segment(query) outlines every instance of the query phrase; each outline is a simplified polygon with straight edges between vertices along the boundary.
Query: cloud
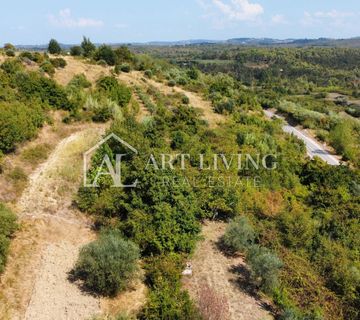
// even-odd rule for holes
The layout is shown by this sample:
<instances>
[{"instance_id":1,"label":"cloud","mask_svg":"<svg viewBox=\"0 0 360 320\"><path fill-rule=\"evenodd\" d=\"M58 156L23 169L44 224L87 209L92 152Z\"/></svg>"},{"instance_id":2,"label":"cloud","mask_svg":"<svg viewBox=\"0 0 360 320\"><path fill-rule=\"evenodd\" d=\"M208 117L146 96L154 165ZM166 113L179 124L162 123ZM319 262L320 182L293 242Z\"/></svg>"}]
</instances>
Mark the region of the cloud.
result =
<instances>
[{"instance_id":1,"label":"cloud","mask_svg":"<svg viewBox=\"0 0 360 320\"><path fill-rule=\"evenodd\" d=\"M70 9L66 8L67 9L60 10L58 14L56 15L49 15L48 17L50 24L51 24L58 27L75 28L96 27L100 27L104 25L103 21L87 18L76 18L72 17L72 14Z\"/></svg>"},{"instance_id":2,"label":"cloud","mask_svg":"<svg viewBox=\"0 0 360 320\"><path fill-rule=\"evenodd\" d=\"M315 12L314 15L317 18L325 18L336 19L348 17L354 16L354 13L352 12L341 12L336 10L332 10L327 12L321 11Z\"/></svg>"},{"instance_id":3,"label":"cloud","mask_svg":"<svg viewBox=\"0 0 360 320\"><path fill-rule=\"evenodd\" d=\"M336 25L341 25L345 24L347 19L353 18L360 15L358 14L360 13L348 12L343 12L335 10L330 10L332 11L319 11L312 13L305 11L304 14L303 18L301 19L301 23L305 26L310 26L322 24L327 23L325 24Z\"/></svg>"},{"instance_id":4,"label":"cloud","mask_svg":"<svg viewBox=\"0 0 360 320\"><path fill-rule=\"evenodd\" d=\"M273 16L272 15L271 22L274 24L287 24L288 22L284 16L285 15L277 14Z\"/></svg>"},{"instance_id":5,"label":"cloud","mask_svg":"<svg viewBox=\"0 0 360 320\"><path fill-rule=\"evenodd\" d=\"M250 3L249 0L231 0L229 4L220 0L212 0L213 4L227 19L231 20L244 21L249 21L254 20L265 12L263 8L260 4L254 3Z\"/></svg>"}]
</instances>

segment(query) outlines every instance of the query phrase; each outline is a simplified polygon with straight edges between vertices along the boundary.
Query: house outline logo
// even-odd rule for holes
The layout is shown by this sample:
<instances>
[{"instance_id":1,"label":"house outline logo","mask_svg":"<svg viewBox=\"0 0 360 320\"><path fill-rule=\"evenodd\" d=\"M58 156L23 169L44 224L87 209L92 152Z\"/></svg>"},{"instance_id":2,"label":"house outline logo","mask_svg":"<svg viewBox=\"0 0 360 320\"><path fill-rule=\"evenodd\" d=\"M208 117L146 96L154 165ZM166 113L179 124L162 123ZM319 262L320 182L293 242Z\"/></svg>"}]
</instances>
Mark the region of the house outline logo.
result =
<instances>
[{"instance_id":1,"label":"house outline logo","mask_svg":"<svg viewBox=\"0 0 360 320\"><path fill-rule=\"evenodd\" d=\"M137 186L138 180L130 185L123 185L121 181L121 160L123 156L128 154L116 154L115 169L113 166L110 159L109 155L106 154L104 157L100 167L97 168L97 174L94 180L90 185L88 182L88 176L87 178L88 166L91 161L91 155L97 150L104 144L111 139L115 140L127 148L137 156L138 152L135 148L125 141L119 137L115 133L111 133L101 140L94 146L88 150L83 154L83 186L87 188L94 188L98 187L97 180L98 176L103 175L109 175L112 177L114 184L112 187L123 188L133 188ZM103 173L101 170L105 164L110 171Z\"/></svg>"}]
</instances>

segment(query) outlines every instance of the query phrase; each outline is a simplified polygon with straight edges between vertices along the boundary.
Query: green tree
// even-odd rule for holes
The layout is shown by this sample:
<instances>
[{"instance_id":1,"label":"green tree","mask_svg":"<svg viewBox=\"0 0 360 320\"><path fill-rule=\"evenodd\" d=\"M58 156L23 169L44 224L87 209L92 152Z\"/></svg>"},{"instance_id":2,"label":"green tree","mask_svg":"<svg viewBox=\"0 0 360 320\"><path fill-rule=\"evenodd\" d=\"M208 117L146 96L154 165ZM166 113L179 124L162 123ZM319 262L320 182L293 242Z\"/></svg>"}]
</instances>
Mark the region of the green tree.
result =
<instances>
[{"instance_id":1,"label":"green tree","mask_svg":"<svg viewBox=\"0 0 360 320\"><path fill-rule=\"evenodd\" d=\"M81 45L82 50L85 57L91 57L95 50L96 50L96 46L91 42L89 38L86 38L84 35Z\"/></svg>"},{"instance_id":2,"label":"green tree","mask_svg":"<svg viewBox=\"0 0 360 320\"><path fill-rule=\"evenodd\" d=\"M60 54L61 52L61 48L59 44L55 39L51 39L48 46L48 52L51 54Z\"/></svg>"},{"instance_id":3,"label":"green tree","mask_svg":"<svg viewBox=\"0 0 360 320\"><path fill-rule=\"evenodd\" d=\"M134 56L129 49L125 46L122 46L114 50L117 59L117 63L120 64L124 62L131 62L134 60Z\"/></svg>"},{"instance_id":4,"label":"green tree","mask_svg":"<svg viewBox=\"0 0 360 320\"><path fill-rule=\"evenodd\" d=\"M104 60L107 64L112 66L115 65L116 61L116 56L113 50L110 46L106 45L101 45L96 51L94 55L95 60L99 61Z\"/></svg>"}]
</instances>

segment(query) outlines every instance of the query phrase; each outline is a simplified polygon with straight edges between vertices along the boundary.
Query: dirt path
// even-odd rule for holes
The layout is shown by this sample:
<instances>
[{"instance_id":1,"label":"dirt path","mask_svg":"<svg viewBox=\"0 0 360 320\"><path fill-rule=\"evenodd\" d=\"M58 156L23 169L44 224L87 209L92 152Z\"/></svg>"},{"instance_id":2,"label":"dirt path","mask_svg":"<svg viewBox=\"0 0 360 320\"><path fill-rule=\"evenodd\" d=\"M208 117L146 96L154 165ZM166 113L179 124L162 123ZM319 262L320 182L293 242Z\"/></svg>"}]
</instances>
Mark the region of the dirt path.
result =
<instances>
[{"instance_id":1,"label":"dirt path","mask_svg":"<svg viewBox=\"0 0 360 320\"><path fill-rule=\"evenodd\" d=\"M39 166L30 177L28 186L18 202L18 210L22 227L11 245L11 253L9 261L1 282L0 309L1 319L68 320L86 319L100 312L100 300L83 293L76 284L70 283L67 278L68 274L77 258L78 252L81 246L93 240L95 236L90 229L90 222L72 206L72 198L76 191L81 180L82 153L94 144L105 130L105 126L90 124L87 128L73 134L61 141L46 162Z\"/></svg>"},{"instance_id":2,"label":"dirt path","mask_svg":"<svg viewBox=\"0 0 360 320\"><path fill-rule=\"evenodd\" d=\"M208 222L203 227L202 231L203 241L199 242L192 261L193 272L193 276L184 280L184 285L189 291L192 297L196 300L199 295L200 286L205 282L220 295L225 297L229 305L230 317L231 320L260 320L273 319L272 315L267 310L266 303L251 290L251 286L248 283L248 272L246 266L242 257L227 257L218 248L217 243L224 232L226 224L217 222Z\"/></svg>"}]
</instances>

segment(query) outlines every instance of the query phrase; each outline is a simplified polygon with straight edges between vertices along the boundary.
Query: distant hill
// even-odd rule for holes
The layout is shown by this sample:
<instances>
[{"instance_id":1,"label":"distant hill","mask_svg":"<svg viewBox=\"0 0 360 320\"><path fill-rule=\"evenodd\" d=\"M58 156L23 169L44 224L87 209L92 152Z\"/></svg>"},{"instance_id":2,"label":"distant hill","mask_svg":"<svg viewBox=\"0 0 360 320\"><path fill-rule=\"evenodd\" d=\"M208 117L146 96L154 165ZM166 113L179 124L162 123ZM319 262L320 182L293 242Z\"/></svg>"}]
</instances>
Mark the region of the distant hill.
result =
<instances>
[{"instance_id":1,"label":"distant hill","mask_svg":"<svg viewBox=\"0 0 360 320\"><path fill-rule=\"evenodd\" d=\"M111 46L129 45L134 46L186 46L197 45L220 44L265 47L274 47L278 46L283 47L305 47L309 46L328 47L337 47L360 48L360 36L355 38L345 39L317 38L319 39L285 39L259 38L236 38L225 40L216 40L200 39L176 41L154 41L142 43L137 42L131 43L110 43ZM48 46L44 44L42 45L17 45L16 47L21 50L46 50ZM75 44L61 44L62 49L68 49Z\"/></svg>"}]
</instances>

